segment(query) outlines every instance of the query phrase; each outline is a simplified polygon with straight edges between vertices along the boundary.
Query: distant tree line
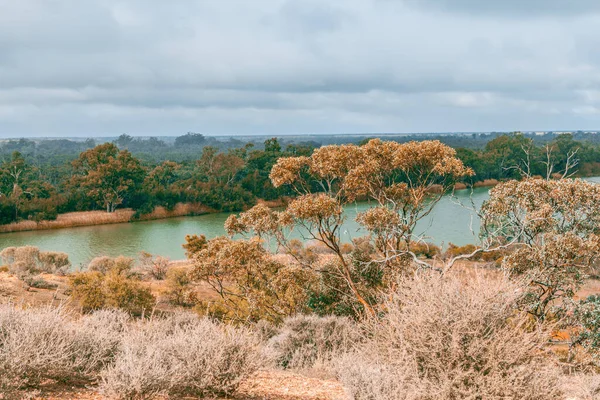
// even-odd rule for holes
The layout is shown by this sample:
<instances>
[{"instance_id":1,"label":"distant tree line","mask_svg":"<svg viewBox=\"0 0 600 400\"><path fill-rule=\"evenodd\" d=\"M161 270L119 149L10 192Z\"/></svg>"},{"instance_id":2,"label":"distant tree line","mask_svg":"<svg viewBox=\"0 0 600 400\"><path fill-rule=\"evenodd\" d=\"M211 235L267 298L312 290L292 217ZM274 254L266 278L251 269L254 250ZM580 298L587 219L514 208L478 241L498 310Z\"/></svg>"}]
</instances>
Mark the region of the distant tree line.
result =
<instances>
[{"instance_id":1,"label":"distant tree line","mask_svg":"<svg viewBox=\"0 0 600 400\"><path fill-rule=\"evenodd\" d=\"M176 138L172 145L156 138L143 139L122 135L113 142L97 144L91 139L80 141L61 139L31 140L23 139L6 141L0 145L0 224L23 220L41 220L54 219L59 213L103 209L110 213L120 207L133 208L139 215L151 212L157 205L172 210L177 203L200 203L218 211L239 211L255 205L258 199L273 200L293 194L290 189L273 187L268 175L276 161L282 157L310 155L321 144L316 142L294 142L273 138L260 143L246 142L235 139L221 141L196 133L190 133ZM473 169L477 175L463 178L465 183L470 184L487 179L505 180L518 178L526 172L530 175L560 174L569 163L575 163L580 176L600 175L600 146L591 140L579 141L572 135L553 135L541 138L514 133L501 135L485 135L488 141L481 148L456 146L458 156L466 166ZM470 140L478 142L484 136L476 135ZM406 136L397 140L405 142Z\"/></svg>"}]
</instances>

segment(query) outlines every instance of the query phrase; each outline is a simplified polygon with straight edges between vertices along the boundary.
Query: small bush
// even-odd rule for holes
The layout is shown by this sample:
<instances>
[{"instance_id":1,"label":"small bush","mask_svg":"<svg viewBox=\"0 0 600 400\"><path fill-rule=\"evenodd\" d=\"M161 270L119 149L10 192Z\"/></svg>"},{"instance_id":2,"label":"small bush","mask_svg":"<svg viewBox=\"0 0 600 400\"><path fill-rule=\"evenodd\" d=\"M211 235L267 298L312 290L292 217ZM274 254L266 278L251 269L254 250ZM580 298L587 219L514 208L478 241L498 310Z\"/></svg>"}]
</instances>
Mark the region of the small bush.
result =
<instances>
[{"instance_id":1,"label":"small bush","mask_svg":"<svg viewBox=\"0 0 600 400\"><path fill-rule=\"evenodd\" d=\"M0 252L0 259L8 266L9 272L21 277L43 273L65 274L71 265L67 254L59 252L53 252L51 251L45 252L34 246L24 246L20 247L7 247Z\"/></svg>"},{"instance_id":2,"label":"small bush","mask_svg":"<svg viewBox=\"0 0 600 400\"><path fill-rule=\"evenodd\" d=\"M22 277L22 281L30 287L40 289L55 289L59 286L58 285L47 281L43 278L40 276L24 276L26 277Z\"/></svg>"},{"instance_id":3,"label":"small bush","mask_svg":"<svg viewBox=\"0 0 600 400\"><path fill-rule=\"evenodd\" d=\"M129 277L127 273L129 269L123 267L127 264L117 264L105 274L98 271L92 271L75 274L70 278L71 297L80 302L83 312L88 312L100 309L120 309L134 315L140 315L151 310L157 301L148 288L144 287L135 277Z\"/></svg>"},{"instance_id":4,"label":"small bush","mask_svg":"<svg viewBox=\"0 0 600 400\"><path fill-rule=\"evenodd\" d=\"M146 399L166 395L186 395L231 394L242 380L258 369L260 359L258 341L249 331L217 324L206 319L190 318L185 319L177 318L139 323L131 326L125 334L120 351L114 363L101 373L101 391L109 397L123 399L142 398Z\"/></svg>"},{"instance_id":5,"label":"small bush","mask_svg":"<svg viewBox=\"0 0 600 400\"><path fill-rule=\"evenodd\" d=\"M92 378L103 367L111 361L120 340L120 336L116 321L124 321L124 317L120 314L113 313L109 315L89 316L77 321L62 308L19 309L11 305L0 305L0 390L9 391L25 387L34 387L46 379L69 381Z\"/></svg>"},{"instance_id":6,"label":"small bush","mask_svg":"<svg viewBox=\"0 0 600 400\"><path fill-rule=\"evenodd\" d=\"M338 375L352 397L357 400L422 399L558 399L561 395L558 379L559 373L547 359L543 347L549 336L549 327L533 326L529 315L515 311L520 288L506 280L484 279L477 277L465 282L454 276L418 276L413 279L402 280L392 297L386 304L387 314L380 320L372 320L366 323L367 342L359 346L356 353L342 358L338 366Z\"/></svg>"},{"instance_id":7,"label":"small bush","mask_svg":"<svg viewBox=\"0 0 600 400\"><path fill-rule=\"evenodd\" d=\"M429 243L423 243L420 242L416 243L410 243L410 250L414 253L419 257L425 257L431 259L436 256L441 254L441 249L437 246L433 244Z\"/></svg>"},{"instance_id":8,"label":"small bush","mask_svg":"<svg viewBox=\"0 0 600 400\"><path fill-rule=\"evenodd\" d=\"M562 380L562 387L565 394L568 394L568 399L573 400L597 400L600 396L600 375L596 374L585 375L581 374L572 375L564 376Z\"/></svg>"},{"instance_id":9,"label":"small bush","mask_svg":"<svg viewBox=\"0 0 600 400\"><path fill-rule=\"evenodd\" d=\"M133 258L121 256L114 258L106 256L100 256L92 259L88 265L88 271L96 271L106 275L110 270L115 270L120 273L127 272L131 271L133 267L134 262Z\"/></svg>"},{"instance_id":10,"label":"small bush","mask_svg":"<svg viewBox=\"0 0 600 400\"><path fill-rule=\"evenodd\" d=\"M106 304L103 284L104 279L104 275L97 271L89 271L91 272L78 273L69 277L70 291L71 297L78 301L84 312L102 309Z\"/></svg>"},{"instance_id":11,"label":"small bush","mask_svg":"<svg viewBox=\"0 0 600 400\"><path fill-rule=\"evenodd\" d=\"M146 252L142 252L140 258L141 267L142 274L152 279L161 280L165 280L169 267L169 259L165 257L159 256L154 257L152 254Z\"/></svg>"},{"instance_id":12,"label":"small bush","mask_svg":"<svg viewBox=\"0 0 600 400\"><path fill-rule=\"evenodd\" d=\"M285 319L278 333L267 342L267 351L280 367L301 370L322 369L326 371L333 360L346 352L361 339L360 332L355 322L348 318L331 316L326 317L306 316L302 315Z\"/></svg>"},{"instance_id":13,"label":"small bush","mask_svg":"<svg viewBox=\"0 0 600 400\"><path fill-rule=\"evenodd\" d=\"M313 247L305 247L302 241L295 239L289 241L286 252L293 257L298 260L303 264L307 265L311 265L317 262L318 258L318 254L315 252Z\"/></svg>"},{"instance_id":14,"label":"small bush","mask_svg":"<svg viewBox=\"0 0 600 400\"><path fill-rule=\"evenodd\" d=\"M574 316L575 323L579 328L579 332L574 338L574 342L583 346L594 359L598 363L600 363L600 295L592 295L581 301L579 303L575 309Z\"/></svg>"},{"instance_id":15,"label":"small bush","mask_svg":"<svg viewBox=\"0 0 600 400\"><path fill-rule=\"evenodd\" d=\"M264 320L260 320L252 326L254 332L263 344L281 332L275 324Z\"/></svg>"},{"instance_id":16,"label":"small bush","mask_svg":"<svg viewBox=\"0 0 600 400\"><path fill-rule=\"evenodd\" d=\"M71 264L66 253L50 251L46 252L40 252L38 256L39 261L42 267L43 272L59 274L65 274L67 269Z\"/></svg>"},{"instance_id":17,"label":"small bush","mask_svg":"<svg viewBox=\"0 0 600 400\"><path fill-rule=\"evenodd\" d=\"M463 246L458 246L452 243L449 243L448 248L445 253L446 257L451 258L456 256L469 254L475 251L478 247L472 244L468 244Z\"/></svg>"},{"instance_id":18,"label":"small bush","mask_svg":"<svg viewBox=\"0 0 600 400\"><path fill-rule=\"evenodd\" d=\"M195 305L198 301L196 291L192 285L192 281L186 268L170 268L166 275L166 286L167 288L165 293L169 302L169 303L180 306L191 307Z\"/></svg>"}]
</instances>

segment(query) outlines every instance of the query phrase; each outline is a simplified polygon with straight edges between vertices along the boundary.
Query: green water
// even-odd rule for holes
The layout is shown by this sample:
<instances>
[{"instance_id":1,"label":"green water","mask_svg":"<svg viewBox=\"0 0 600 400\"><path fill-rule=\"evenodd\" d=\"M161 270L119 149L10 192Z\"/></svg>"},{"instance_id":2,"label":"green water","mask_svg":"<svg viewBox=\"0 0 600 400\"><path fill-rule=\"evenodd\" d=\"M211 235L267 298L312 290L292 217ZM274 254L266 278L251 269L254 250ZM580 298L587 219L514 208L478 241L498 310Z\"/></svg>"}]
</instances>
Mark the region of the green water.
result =
<instances>
[{"instance_id":1,"label":"green water","mask_svg":"<svg viewBox=\"0 0 600 400\"><path fill-rule=\"evenodd\" d=\"M93 258L100 255L137 257L143 251L176 259L186 258L182 246L186 234L203 234L210 238L225 234L223 224L230 213L219 213L192 217L184 217L162 220L50 230L0 234L0 249L4 247L30 245L36 246L43 250L61 251L68 254L74 267L84 265ZM450 242L461 245L478 241L469 228L472 219L473 230L478 231L478 221L468 210L455 203L456 199L446 195L436 206L430 217L422 221L418 227L418 233L423 233L429 237L431 242L438 244L446 244ZM347 207L347 218L342 234L342 239L349 242L351 238L361 236L358 225L354 220L357 213L371 206L367 203L361 203ZM488 196L488 189L480 188L473 192L472 199L478 207ZM456 198L466 204L470 204L470 191L456 191Z\"/></svg>"}]
</instances>

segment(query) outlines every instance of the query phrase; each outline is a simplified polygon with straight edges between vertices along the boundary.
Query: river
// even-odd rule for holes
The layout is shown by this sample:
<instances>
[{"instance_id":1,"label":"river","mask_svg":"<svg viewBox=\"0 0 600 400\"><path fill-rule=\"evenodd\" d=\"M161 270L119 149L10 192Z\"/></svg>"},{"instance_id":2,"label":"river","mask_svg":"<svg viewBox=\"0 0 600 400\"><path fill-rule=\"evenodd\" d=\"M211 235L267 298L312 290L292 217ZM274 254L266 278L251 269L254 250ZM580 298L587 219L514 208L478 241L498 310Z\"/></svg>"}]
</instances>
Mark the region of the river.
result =
<instances>
[{"instance_id":1,"label":"river","mask_svg":"<svg viewBox=\"0 0 600 400\"><path fill-rule=\"evenodd\" d=\"M72 265L76 268L85 264L94 257L102 255L115 256L121 255L137 257L141 251L176 259L185 259L184 251L181 246L187 234L203 234L210 238L225 234L223 224L230 213L217 213L198 216L119 224L69 228L55 230L20 232L0 234L0 249L11 246L33 245L43 250L61 251L69 254ZM444 196L434 209L430 216L419 223L417 233L423 233L431 239L427 241L440 245L446 245L450 242L459 245L477 242L477 237L471 232L470 225L476 233L479 227L477 218L467 209L456 202L459 201L470 206L470 197L478 207L488 197L489 188L477 188L472 193L468 190L456 191L455 197ZM361 236L358 225L355 221L356 214L371 206L367 202L346 207L347 217L342 236L343 241L350 241L351 238ZM600 177L589 179L600 183Z\"/></svg>"}]
</instances>

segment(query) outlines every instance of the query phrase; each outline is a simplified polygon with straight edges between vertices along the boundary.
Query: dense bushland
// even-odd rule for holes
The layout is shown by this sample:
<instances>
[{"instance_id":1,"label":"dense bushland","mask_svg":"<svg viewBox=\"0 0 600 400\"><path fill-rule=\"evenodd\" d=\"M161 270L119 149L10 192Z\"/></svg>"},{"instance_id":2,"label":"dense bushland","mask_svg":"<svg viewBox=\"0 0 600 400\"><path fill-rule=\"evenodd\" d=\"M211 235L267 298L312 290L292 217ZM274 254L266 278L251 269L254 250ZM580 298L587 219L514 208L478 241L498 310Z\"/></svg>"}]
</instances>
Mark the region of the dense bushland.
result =
<instances>
[{"instance_id":1,"label":"dense bushland","mask_svg":"<svg viewBox=\"0 0 600 400\"><path fill-rule=\"evenodd\" d=\"M45 379L73 382L93 379L105 366L114 361L120 342L120 337L128 319L125 314L118 312L103 312L77 320L63 308L20 308L10 304L0 305L0 388L7 391L21 388L36 387Z\"/></svg>"},{"instance_id":2,"label":"dense bushland","mask_svg":"<svg viewBox=\"0 0 600 400\"><path fill-rule=\"evenodd\" d=\"M226 326L190 315L180 315L168 318L132 321L127 314L117 311L102 311L80 317L73 316L61 308L20 308L13 305L0 305L0 391L8 395L19 390L36 388L47 379L79 385L100 379L100 391L114 398L153 398L157 396L179 396L183 394L231 394L241 382L258 368L262 360L256 336L247 329Z\"/></svg>"},{"instance_id":3,"label":"dense bushland","mask_svg":"<svg viewBox=\"0 0 600 400\"><path fill-rule=\"evenodd\" d=\"M158 207L167 211L174 210L179 203L200 204L210 209L226 211L239 211L254 205L258 198L272 200L297 193L288 188L274 187L269 178L269 173L279 157L308 156L320 143L288 143L285 147L276 139L270 139L259 145L237 141L223 142L197 134L189 134L177 138L172 146L156 139L142 140L123 135L112 143L97 144L92 140L77 142L66 140L45 140L38 143L24 139L8 141L0 145L0 225L23 220L38 221L55 219L60 212L103 210L111 212L118 208L131 208L135 210L135 217L148 214ZM560 173L576 153L582 175L588 176L599 173L600 149L586 137L584 141L575 141L571 135L562 135L542 140L519 134L489 136L482 142L483 148L463 148L466 143L455 138L442 138L457 149L456 156L468 167L475 171L476 175L462 177L460 184L520 178L525 168L523 159L530 160L527 171L531 176L546 176L548 155L552 161L552 173ZM398 137L397 142L405 142L410 138Z\"/></svg>"},{"instance_id":4,"label":"dense bushland","mask_svg":"<svg viewBox=\"0 0 600 400\"><path fill-rule=\"evenodd\" d=\"M364 340L361 328L355 321L347 317L340 317L332 316L320 317L313 315L299 315L292 317L288 317L265 338L265 352L279 367L311 374L328 375L333 375L334 368L339 359Z\"/></svg>"},{"instance_id":5,"label":"dense bushland","mask_svg":"<svg viewBox=\"0 0 600 400\"><path fill-rule=\"evenodd\" d=\"M153 320L146 322L139 322L128 327L122 338L120 350L111 364L100 373L102 381L100 388L102 392L114 398L130 399L135 398L151 398L158 395L186 395L231 394L243 380L259 368L262 363L258 341L251 332L246 329L219 325L206 319L201 320L193 316L179 315L163 320Z\"/></svg>"},{"instance_id":6,"label":"dense bushland","mask_svg":"<svg viewBox=\"0 0 600 400\"><path fill-rule=\"evenodd\" d=\"M338 367L340 377L355 399L385 400L390 399L516 398L525 399L558 399L562 395L558 382L559 371L552 364L551 358L544 354L550 326L533 325L526 313L516 311L519 287L505 279L475 277L467 281L456 276L425 275L402 281L385 304L386 313L381 319L366 323L366 342L357 346L355 353L345 356Z\"/></svg>"}]
</instances>

